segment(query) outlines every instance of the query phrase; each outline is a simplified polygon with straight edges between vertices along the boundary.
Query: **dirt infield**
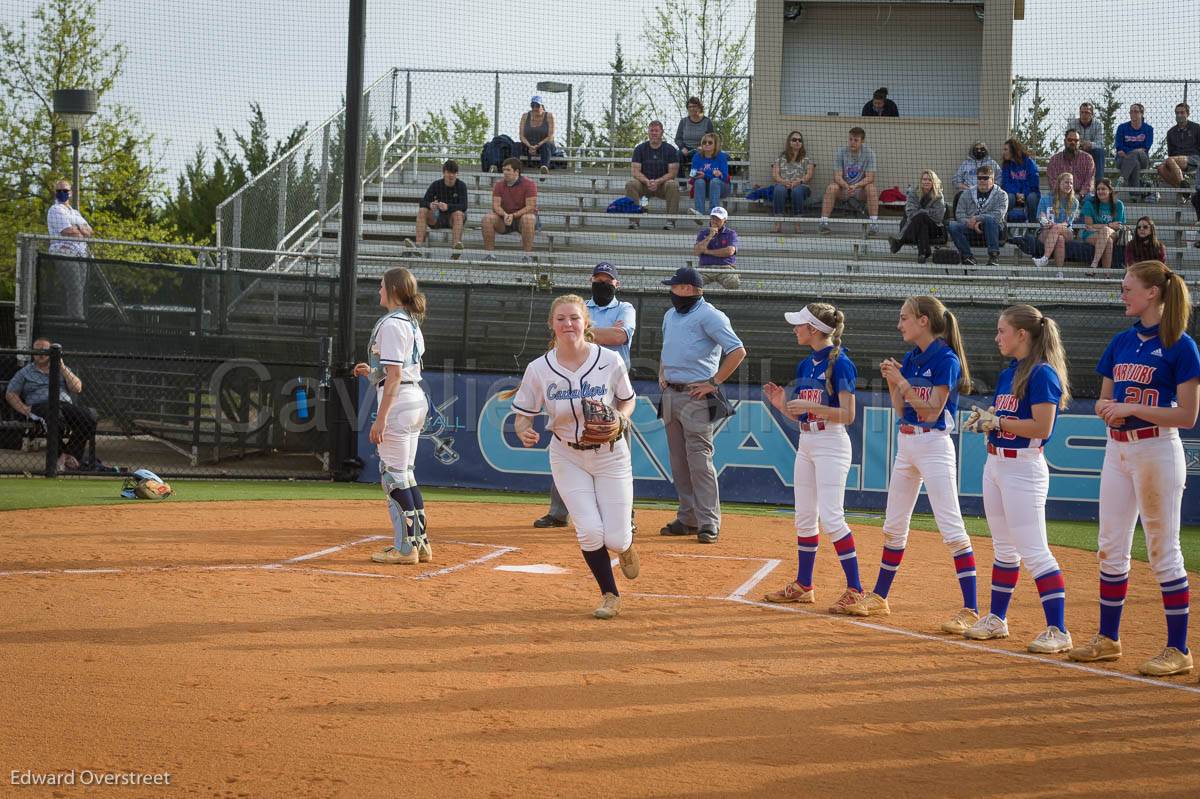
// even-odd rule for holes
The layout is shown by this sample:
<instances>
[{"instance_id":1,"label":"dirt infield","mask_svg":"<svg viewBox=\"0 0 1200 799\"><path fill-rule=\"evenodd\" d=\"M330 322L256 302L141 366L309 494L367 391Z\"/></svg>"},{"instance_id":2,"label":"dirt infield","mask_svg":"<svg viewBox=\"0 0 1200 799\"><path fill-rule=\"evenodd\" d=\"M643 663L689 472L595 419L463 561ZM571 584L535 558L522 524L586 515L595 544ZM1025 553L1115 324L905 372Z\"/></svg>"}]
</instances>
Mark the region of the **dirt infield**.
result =
<instances>
[{"instance_id":1,"label":"dirt infield","mask_svg":"<svg viewBox=\"0 0 1200 799\"><path fill-rule=\"evenodd\" d=\"M0 513L0 600L6 612L0 639L0 796L398 797L657 796L1200 796L1200 689L1194 676L1154 681L1136 679L1136 665L1162 648L1165 632L1159 592L1145 563L1134 564L1123 632L1123 660L1086 669L1023 653L1043 619L1031 579L1023 573L1010 610L1011 640L974 644L935 632L960 603L950 557L936 534L915 532L892 594L893 617L859 622L822 613L843 582L831 545L823 537L817 563L818 606L813 611L750 604L794 575L794 538L789 517L727 516L717 546L657 536L668 512L639 511L642 577L621 583L624 614L609 623L589 617L599 597L569 530L533 530L538 506L443 503L429 508L435 563L414 567L377 567L367 559L389 528L383 502L171 503ZM1096 559L1090 552L1059 550L1068 588L1067 620L1078 640L1096 627ZM169 786L85 788L84 773L171 773ZM873 583L882 540L877 528L854 525L865 584ZM76 786L17 787L10 780L73 771ZM981 604L987 601L991 541L976 539ZM570 571L551 574L496 570L542 563Z\"/></svg>"}]
</instances>

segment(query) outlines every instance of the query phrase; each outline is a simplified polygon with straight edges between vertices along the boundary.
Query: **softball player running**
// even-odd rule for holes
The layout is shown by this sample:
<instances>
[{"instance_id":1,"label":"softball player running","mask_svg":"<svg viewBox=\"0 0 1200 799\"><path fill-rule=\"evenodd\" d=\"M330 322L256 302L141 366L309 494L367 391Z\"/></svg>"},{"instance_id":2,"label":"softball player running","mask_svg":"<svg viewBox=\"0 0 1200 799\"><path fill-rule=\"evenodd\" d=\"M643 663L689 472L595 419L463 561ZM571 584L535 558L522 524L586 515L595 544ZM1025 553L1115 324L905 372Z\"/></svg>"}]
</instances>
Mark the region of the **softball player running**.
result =
<instances>
[{"instance_id":1,"label":"softball player running","mask_svg":"<svg viewBox=\"0 0 1200 799\"><path fill-rule=\"evenodd\" d=\"M787 322L793 326L798 345L812 347L812 354L798 364L793 399L787 399L785 389L771 382L763 386L764 395L778 410L799 423L800 430L794 469L795 515L798 561L796 580L764 596L765 602L814 603L813 571L818 545L818 522L832 541L848 582L844 593L829 609L831 613L843 613L862 596L854 538L844 516L844 493L851 460L851 443L845 427L853 423L856 410L855 402L856 368L841 346L845 315L829 303L812 303L799 311L784 314Z\"/></svg>"},{"instance_id":2,"label":"softball player running","mask_svg":"<svg viewBox=\"0 0 1200 799\"><path fill-rule=\"evenodd\" d=\"M418 289L416 279L407 268L399 267L386 270L380 282L380 304L388 310L376 323L370 336L367 363L356 364L354 375L367 377L377 389L377 412L368 436L379 454L381 483L386 494L394 532L394 544L372 555L373 562L391 564L414 564L432 560L432 550L427 537L423 498L415 479L414 469L418 443L428 409L428 400L421 386L421 360L425 347L420 324L426 312L426 298Z\"/></svg>"},{"instance_id":3,"label":"softball player running","mask_svg":"<svg viewBox=\"0 0 1200 799\"><path fill-rule=\"evenodd\" d=\"M610 349L591 343L591 323L584 299L576 295L562 295L553 301L548 322L553 334L551 350L528 365L512 402L516 433L525 447L537 446L541 436L533 427L533 418L543 412L549 417L546 426L553 437L548 449L554 482L567 508L585 559L602 592L602 604L593 612L596 618L611 619L621 611L619 595L608 550L618 551L622 573L631 580L637 577L641 567L633 542L631 526L633 483L630 451L623 435L636 399L622 356ZM593 423L598 408L609 417Z\"/></svg>"},{"instance_id":4,"label":"softball player running","mask_svg":"<svg viewBox=\"0 0 1200 799\"><path fill-rule=\"evenodd\" d=\"M992 571L991 612L963 633L966 638L980 640L1009 637L1006 615L1022 562L1035 579L1048 627L1027 646L1034 653L1054 653L1068 651L1073 644L1064 622L1065 591L1062 572L1048 545L1044 514L1050 475L1042 452L1053 433L1058 411L1069 403L1070 393L1065 352L1057 324L1030 305L1016 305L1005 310L999 318L995 340L1001 355L1013 361L998 379L993 405L986 412L976 408L964 424L965 429L987 433L987 457L983 477L983 503L994 546L995 558Z\"/></svg>"},{"instance_id":5,"label":"softball player running","mask_svg":"<svg viewBox=\"0 0 1200 799\"><path fill-rule=\"evenodd\" d=\"M1132 328L1114 336L1096 367L1104 382L1094 410L1109 426L1100 485L1098 554L1100 562L1100 628L1088 643L1069 651L1069 659L1082 662L1114 660L1120 657L1119 625L1127 590L1134 525L1140 515L1152 571L1160 585L1167 624L1167 645L1161 654L1140 665L1139 672L1153 677L1190 672L1194 661L1187 645L1189 586L1180 546L1180 516L1187 469L1178 429L1192 427L1197 420L1200 359L1195 341L1186 333L1190 312L1190 297L1185 281L1160 261L1144 261L1129 266L1122 282L1121 296L1126 316L1137 317Z\"/></svg>"},{"instance_id":6,"label":"softball player running","mask_svg":"<svg viewBox=\"0 0 1200 799\"><path fill-rule=\"evenodd\" d=\"M896 457L890 479L883 532L884 548L875 588L845 610L855 616L889 615L887 596L906 549L912 512L923 482L926 488L937 525L952 554L964 606L940 628L946 633L961 634L978 620L974 553L962 519L957 492L956 450L949 434L954 430L959 392L969 392L971 381L957 319L934 296L909 297L902 306L897 327L905 342L914 345L901 364L890 358L881 363L881 375L886 379L895 413L900 418Z\"/></svg>"}]
</instances>

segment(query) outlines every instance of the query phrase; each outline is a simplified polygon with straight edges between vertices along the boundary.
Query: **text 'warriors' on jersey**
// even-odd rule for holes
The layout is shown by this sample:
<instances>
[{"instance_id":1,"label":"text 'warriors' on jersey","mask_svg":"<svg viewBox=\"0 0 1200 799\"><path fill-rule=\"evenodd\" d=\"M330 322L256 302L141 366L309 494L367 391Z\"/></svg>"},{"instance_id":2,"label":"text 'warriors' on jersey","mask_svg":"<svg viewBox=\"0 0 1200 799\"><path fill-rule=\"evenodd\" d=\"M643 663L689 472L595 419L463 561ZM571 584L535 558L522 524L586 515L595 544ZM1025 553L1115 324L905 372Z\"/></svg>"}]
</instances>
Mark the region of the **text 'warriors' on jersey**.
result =
<instances>
[{"instance_id":1,"label":"text 'warriors' on jersey","mask_svg":"<svg viewBox=\"0 0 1200 799\"><path fill-rule=\"evenodd\" d=\"M1194 340L1186 333L1171 347L1165 347L1158 335L1158 325L1144 330L1152 336L1146 340L1141 339L1136 326L1114 336L1097 365L1097 372L1114 382L1112 398L1114 402L1172 408L1176 403L1178 385L1200 376L1200 353ZM1127 417L1122 429L1130 430L1153 426L1153 424L1136 416Z\"/></svg>"},{"instance_id":2,"label":"text 'warriors' on jersey","mask_svg":"<svg viewBox=\"0 0 1200 799\"><path fill-rule=\"evenodd\" d=\"M1049 364L1042 362L1033 366L1026 385L1024 397L1018 398L1012 392L1018 362L1014 359L999 377L993 402L996 416L1019 419L1033 419L1032 409L1034 405L1049 403L1057 408L1062 396L1062 387L1059 375ZM1053 428L1050 435L1043 439L1031 439L995 429L989 433L988 439L994 446L1009 449L1018 449L1043 446L1051 440ZM1058 422L1055 415L1055 427Z\"/></svg>"},{"instance_id":3,"label":"text 'warriors' on jersey","mask_svg":"<svg viewBox=\"0 0 1200 799\"><path fill-rule=\"evenodd\" d=\"M906 402L901 423L937 430L953 430L958 404L958 385L962 372L959 358L952 348L942 338L935 338L924 351L916 348L905 354L901 367L901 373L924 401L928 401L932 395L932 388L945 385L950 390L942 413L935 422L920 422L914 408Z\"/></svg>"},{"instance_id":4,"label":"text 'warriors' on jersey","mask_svg":"<svg viewBox=\"0 0 1200 799\"><path fill-rule=\"evenodd\" d=\"M840 407L839 392L855 392L857 376L856 368L844 348L830 367L829 360L833 347L829 346L813 353L798 364L796 371L794 397L806 401L835 408ZM833 393L828 392L828 371L831 367L833 371ZM811 416L807 413L799 415L798 421L802 423L809 421Z\"/></svg>"}]
</instances>

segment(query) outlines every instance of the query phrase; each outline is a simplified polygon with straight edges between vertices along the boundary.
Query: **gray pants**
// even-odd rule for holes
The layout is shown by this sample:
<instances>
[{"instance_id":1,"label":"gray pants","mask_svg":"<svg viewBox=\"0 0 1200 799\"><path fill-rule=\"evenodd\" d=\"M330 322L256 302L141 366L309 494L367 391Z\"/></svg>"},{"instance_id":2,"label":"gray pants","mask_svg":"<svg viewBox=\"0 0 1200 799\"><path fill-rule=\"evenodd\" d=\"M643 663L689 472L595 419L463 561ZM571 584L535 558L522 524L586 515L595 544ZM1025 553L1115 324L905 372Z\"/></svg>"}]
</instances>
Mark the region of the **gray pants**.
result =
<instances>
[{"instance_id":1,"label":"gray pants","mask_svg":"<svg viewBox=\"0 0 1200 799\"><path fill-rule=\"evenodd\" d=\"M673 481L679 498L677 520L686 526L720 528L721 516L717 476L712 461L714 424L709 420L708 399L694 399L688 393L667 388L663 393L662 418L666 428Z\"/></svg>"},{"instance_id":2,"label":"gray pants","mask_svg":"<svg viewBox=\"0 0 1200 799\"><path fill-rule=\"evenodd\" d=\"M64 315L73 320L82 321L86 320L86 292L89 264L87 260L62 257L56 257L55 262L56 271L63 285L63 299L62 306Z\"/></svg>"},{"instance_id":3,"label":"gray pants","mask_svg":"<svg viewBox=\"0 0 1200 799\"><path fill-rule=\"evenodd\" d=\"M1115 157L1125 187L1138 187L1142 185L1141 178L1141 170L1149 168L1149 157L1144 149L1139 149L1123 155L1119 154Z\"/></svg>"}]
</instances>

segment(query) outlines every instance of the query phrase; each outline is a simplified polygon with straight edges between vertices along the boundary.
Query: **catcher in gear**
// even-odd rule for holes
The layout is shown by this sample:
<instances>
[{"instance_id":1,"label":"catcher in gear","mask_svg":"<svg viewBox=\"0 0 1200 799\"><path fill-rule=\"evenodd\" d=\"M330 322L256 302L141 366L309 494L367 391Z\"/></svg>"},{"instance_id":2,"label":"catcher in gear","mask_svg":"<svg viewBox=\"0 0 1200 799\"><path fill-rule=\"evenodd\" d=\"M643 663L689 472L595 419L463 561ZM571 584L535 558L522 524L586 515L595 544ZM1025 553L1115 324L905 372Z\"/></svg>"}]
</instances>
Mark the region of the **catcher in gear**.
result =
<instances>
[{"instance_id":1,"label":"catcher in gear","mask_svg":"<svg viewBox=\"0 0 1200 799\"><path fill-rule=\"evenodd\" d=\"M637 578L641 565L632 539L631 519L633 480L629 446L622 436L636 401L624 360L614 351L591 342L589 312L582 297L566 294L553 300L548 323L553 335L551 350L528 365L519 387L511 393L516 433L525 447L535 447L542 436L533 426L534 416L547 415L546 429L552 436L548 454L553 478L574 524L582 553L602 593L602 603L594 612L595 618L611 619L620 613L620 600L608 550L618 552L622 573L629 579Z\"/></svg>"}]
</instances>

